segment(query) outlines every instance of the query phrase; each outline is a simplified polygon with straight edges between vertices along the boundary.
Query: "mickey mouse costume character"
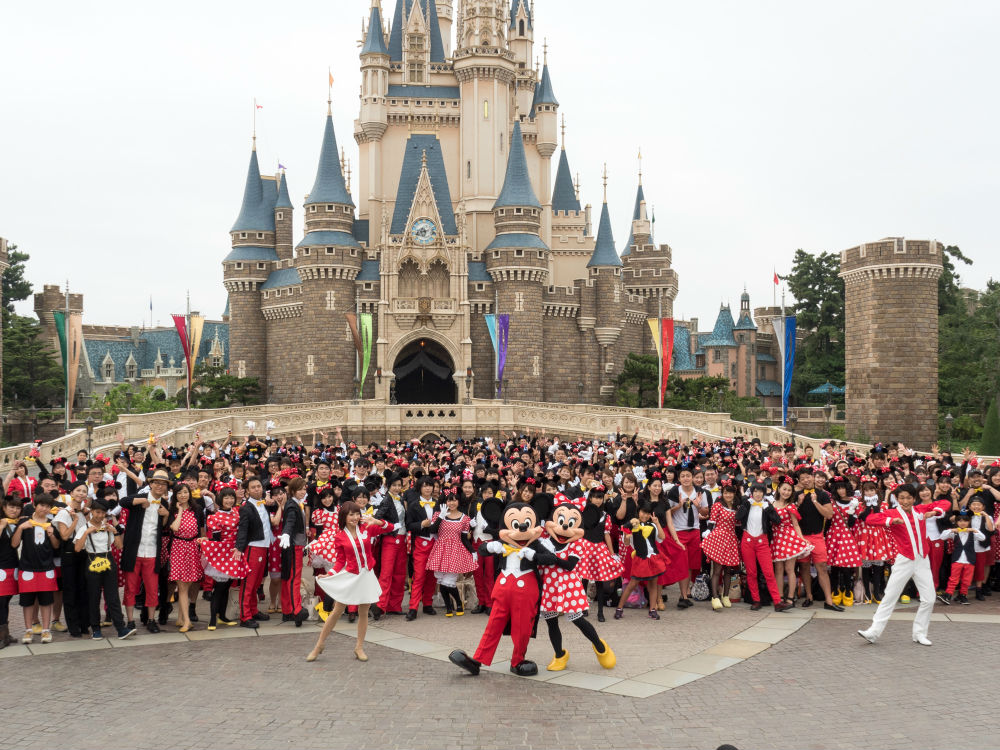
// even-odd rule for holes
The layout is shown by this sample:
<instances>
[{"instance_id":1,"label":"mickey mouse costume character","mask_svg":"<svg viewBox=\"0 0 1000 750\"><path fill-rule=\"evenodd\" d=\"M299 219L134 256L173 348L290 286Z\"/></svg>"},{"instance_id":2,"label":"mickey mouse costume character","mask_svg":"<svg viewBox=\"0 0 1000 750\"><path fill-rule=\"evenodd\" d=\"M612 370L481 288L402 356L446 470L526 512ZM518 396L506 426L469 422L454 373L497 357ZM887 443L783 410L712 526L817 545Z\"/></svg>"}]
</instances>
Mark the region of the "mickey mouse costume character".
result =
<instances>
[{"instance_id":1,"label":"mickey mouse costume character","mask_svg":"<svg viewBox=\"0 0 1000 750\"><path fill-rule=\"evenodd\" d=\"M543 530L538 524L536 510L529 504L517 502L503 507L496 501L483 504L481 512L488 522L499 515L503 522L498 532L500 541L491 541L481 546L478 552L481 556L491 554L502 555L500 569L492 591L492 607L488 623L473 658L460 649L449 653L449 661L477 676L482 664L490 665L501 637L509 625L513 648L510 671L521 676L537 675L538 669L535 663L524 658L539 608L539 586L537 570L539 565L557 565L561 560L537 544Z\"/></svg>"},{"instance_id":2,"label":"mickey mouse costume character","mask_svg":"<svg viewBox=\"0 0 1000 750\"><path fill-rule=\"evenodd\" d=\"M583 513L586 502L582 497L572 501L560 494L554 497L556 503L545 526L548 536L539 544L557 558L554 565L541 565L539 569L542 579L540 618L546 622L555 657L547 667L547 671L563 671L569 662L569 651L563 648L559 619L562 613L590 641L601 666L609 670L617 664L615 654L604 640L599 637L594 627L584 616L588 606L587 593L575 568L580 559L579 541L585 534Z\"/></svg>"}]
</instances>

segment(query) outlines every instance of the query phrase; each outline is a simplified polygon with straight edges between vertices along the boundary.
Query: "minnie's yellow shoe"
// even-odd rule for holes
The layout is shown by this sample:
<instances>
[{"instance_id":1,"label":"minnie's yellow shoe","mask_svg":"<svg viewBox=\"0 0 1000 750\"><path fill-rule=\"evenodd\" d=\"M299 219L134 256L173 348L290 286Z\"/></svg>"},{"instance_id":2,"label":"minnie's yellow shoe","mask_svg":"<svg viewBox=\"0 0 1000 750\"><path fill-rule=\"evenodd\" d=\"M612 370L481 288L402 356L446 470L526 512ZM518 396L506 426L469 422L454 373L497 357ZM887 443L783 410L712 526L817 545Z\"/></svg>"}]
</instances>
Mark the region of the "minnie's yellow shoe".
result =
<instances>
[{"instance_id":1,"label":"minnie's yellow shoe","mask_svg":"<svg viewBox=\"0 0 1000 750\"><path fill-rule=\"evenodd\" d=\"M854 596L852 591L847 591L843 593L842 601L842 605L846 608L853 607L854 601Z\"/></svg>"},{"instance_id":2,"label":"minnie's yellow shoe","mask_svg":"<svg viewBox=\"0 0 1000 750\"><path fill-rule=\"evenodd\" d=\"M908 595L902 595L900 599L900 603L906 604L910 603L911 599Z\"/></svg>"},{"instance_id":3,"label":"minnie's yellow shoe","mask_svg":"<svg viewBox=\"0 0 1000 750\"><path fill-rule=\"evenodd\" d=\"M547 671L562 671L566 669L570 657L568 650L564 649L561 657L557 655L553 657L552 661L547 665Z\"/></svg>"},{"instance_id":4,"label":"minnie's yellow shoe","mask_svg":"<svg viewBox=\"0 0 1000 750\"><path fill-rule=\"evenodd\" d=\"M315 608L321 621L324 622L326 621L330 613L324 609L322 602L315 604Z\"/></svg>"},{"instance_id":5,"label":"minnie's yellow shoe","mask_svg":"<svg viewBox=\"0 0 1000 750\"><path fill-rule=\"evenodd\" d=\"M601 638L601 642L604 647L604 652L598 652L595 646L594 650L597 657L598 661L601 666L606 669L613 669L616 665L616 657L614 653L605 641Z\"/></svg>"},{"instance_id":6,"label":"minnie's yellow shoe","mask_svg":"<svg viewBox=\"0 0 1000 750\"><path fill-rule=\"evenodd\" d=\"M722 606L725 608L732 608L732 603L730 597L724 595L721 599Z\"/></svg>"},{"instance_id":7,"label":"minnie's yellow shoe","mask_svg":"<svg viewBox=\"0 0 1000 750\"><path fill-rule=\"evenodd\" d=\"M720 610L724 607L721 601L718 597L712 597L711 602L712 609L716 611Z\"/></svg>"},{"instance_id":8,"label":"minnie's yellow shoe","mask_svg":"<svg viewBox=\"0 0 1000 750\"><path fill-rule=\"evenodd\" d=\"M832 594L831 598L834 605L841 605L844 598L844 592L838 589Z\"/></svg>"}]
</instances>

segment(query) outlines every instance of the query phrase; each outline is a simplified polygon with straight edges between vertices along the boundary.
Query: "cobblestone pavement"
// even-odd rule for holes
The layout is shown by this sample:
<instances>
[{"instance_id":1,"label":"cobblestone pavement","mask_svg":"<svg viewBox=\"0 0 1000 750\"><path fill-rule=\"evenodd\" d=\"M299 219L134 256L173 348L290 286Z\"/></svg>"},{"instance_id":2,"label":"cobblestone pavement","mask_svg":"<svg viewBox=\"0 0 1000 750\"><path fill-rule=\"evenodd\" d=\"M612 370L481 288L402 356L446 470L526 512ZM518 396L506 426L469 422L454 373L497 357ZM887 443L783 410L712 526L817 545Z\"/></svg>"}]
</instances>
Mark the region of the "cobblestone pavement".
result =
<instances>
[{"instance_id":1,"label":"cobblestone pavement","mask_svg":"<svg viewBox=\"0 0 1000 750\"><path fill-rule=\"evenodd\" d=\"M487 673L473 679L447 663L369 644L369 663L354 661L351 639L334 633L318 663L304 663L316 629L298 633L275 629L265 638L224 637L216 640L109 648L0 660L3 676L16 679L17 700L7 702L11 709L28 698L46 697L44 714L10 710L4 723L4 748L49 748L66 743L79 748L313 747L516 748L716 747L725 741L742 748L973 748L987 746L1000 727L993 713L979 709L966 690L955 689L989 668L995 623L932 622L932 649L911 643L908 622L891 622L881 643L869 647L855 633L860 620L816 619L769 649L723 671L645 699L628 698Z\"/></svg>"}]
</instances>

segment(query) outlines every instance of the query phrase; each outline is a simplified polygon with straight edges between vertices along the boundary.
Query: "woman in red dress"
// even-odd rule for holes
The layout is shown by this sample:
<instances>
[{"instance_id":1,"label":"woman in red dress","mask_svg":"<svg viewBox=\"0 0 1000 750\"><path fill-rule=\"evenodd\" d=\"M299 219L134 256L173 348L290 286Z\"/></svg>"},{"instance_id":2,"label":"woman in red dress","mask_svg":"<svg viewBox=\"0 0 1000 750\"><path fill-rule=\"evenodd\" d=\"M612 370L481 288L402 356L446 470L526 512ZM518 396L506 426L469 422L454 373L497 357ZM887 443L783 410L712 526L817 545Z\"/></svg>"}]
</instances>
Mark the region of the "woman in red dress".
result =
<instances>
[{"instance_id":1,"label":"woman in red dress","mask_svg":"<svg viewBox=\"0 0 1000 750\"><path fill-rule=\"evenodd\" d=\"M834 604L850 607L854 604L854 586L856 570L863 562L856 529L857 517L860 512L860 501L850 495L850 482L842 476L835 476L830 483L830 491L833 497L833 515L826 533L826 541L833 588L832 600Z\"/></svg>"},{"instance_id":2,"label":"woman in red dress","mask_svg":"<svg viewBox=\"0 0 1000 750\"><path fill-rule=\"evenodd\" d=\"M739 568L740 560L735 529L735 502L737 498L737 488L730 479L721 481L720 497L712 505L709 521L715 525L701 543L702 549L707 558L712 561L712 570L710 582L712 609L716 611L732 606L728 595L731 585L733 570Z\"/></svg>"},{"instance_id":3,"label":"woman in red dress","mask_svg":"<svg viewBox=\"0 0 1000 750\"><path fill-rule=\"evenodd\" d=\"M363 649L370 605L378 601L381 594L381 588L373 570L375 562L371 537L389 533L393 530L393 525L368 515L362 516L360 505L348 500L339 507L339 521L341 528L336 537L336 563L333 574L321 577L318 584L336 601L333 611L327 619L315 645L305 660L312 662L323 652L325 641L348 605L356 605L360 608L357 623L357 637L354 653L359 662L369 660Z\"/></svg>"},{"instance_id":4,"label":"woman in red dress","mask_svg":"<svg viewBox=\"0 0 1000 750\"><path fill-rule=\"evenodd\" d=\"M340 530L339 521L339 507L337 503L337 492L340 488L338 484L336 490L332 487L326 487L320 491L317 499L318 504L312 514L311 521L314 528L315 538L308 546L309 553L314 573L315 595L321 599L315 606L321 620L325 622L333 608L333 601L319 586L318 579L333 570L336 558L335 539Z\"/></svg>"},{"instance_id":5,"label":"woman in red dress","mask_svg":"<svg viewBox=\"0 0 1000 750\"><path fill-rule=\"evenodd\" d=\"M802 535L798 522L801 518L793 499L794 491L794 479L787 475L780 481L773 504L782 522L775 531L770 545L776 580L779 590L783 592L787 591L788 596L783 596L783 601L794 603L796 585L795 569L797 560L811 552L813 547Z\"/></svg>"},{"instance_id":6,"label":"woman in red dress","mask_svg":"<svg viewBox=\"0 0 1000 750\"><path fill-rule=\"evenodd\" d=\"M179 609L177 623L180 632L186 632L192 628L189 612L190 594L193 584L200 581L204 573L199 546L205 535L204 510L192 499L190 488L185 484L178 483L175 487L167 522L171 536L169 580L177 583Z\"/></svg>"},{"instance_id":7,"label":"woman in red dress","mask_svg":"<svg viewBox=\"0 0 1000 750\"><path fill-rule=\"evenodd\" d=\"M884 526L869 526L864 520L872 513L884 512L883 506L877 480L872 476L861 477L860 485L861 489L859 513L860 524L858 535L862 558L862 579L866 603L880 604L886 581L884 570L886 563L891 564L895 558L891 544L891 536ZM927 524L929 539L931 533L937 532L937 521Z\"/></svg>"},{"instance_id":8,"label":"woman in red dress","mask_svg":"<svg viewBox=\"0 0 1000 750\"><path fill-rule=\"evenodd\" d=\"M586 506L583 512L584 536L578 543L580 561L576 569L586 588L587 581L596 581L597 587L598 622L605 622L603 610L608 598L607 583L622 576L623 566L619 557L615 555L610 534L613 527L611 518L603 509L606 493L603 485L595 485L589 489Z\"/></svg>"},{"instance_id":9,"label":"woman in red dress","mask_svg":"<svg viewBox=\"0 0 1000 750\"><path fill-rule=\"evenodd\" d=\"M446 609L446 617L465 615L464 606L457 585L459 576L473 572L478 565L472 553L472 544L469 538L471 520L468 515L459 510L459 499L455 488L449 488L444 491L446 510L443 514L435 513L432 518L431 529L436 531L437 537L427 562L427 569L434 571Z\"/></svg>"},{"instance_id":10,"label":"woman in red dress","mask_svg":"<svg viewBox=\"0 0 1000 750\"><path fill-rule=\"evenodd\" d=\"M234 559L235 543L240 515L236 509L236 492L231 486L224 486L218 493L216 503L217 511L207 517L206 524L208 538L202 542L203 566L206 575L215 581L210 604L210 621L207 630L215 630L218 622L228 626L236 626L239 621L229 619L226 614L230 590L233 580L241 579L247 575L247 568L242 559Z\"/></svg>"},{"instance_id":11,"label":"woman in red dress","mask_svg":"<svg viewBox=\"0 0 1000 750\"><path fill-rule=\"evenodd\" d=\"M664 538L658 545L658 552L664 561L665 569L658 579L661 592L668 586L677 583L690 575L685 545L679 540L670 511L670 503L665 494L662 474L654 470L646 486L646 497L664 532ZM663 610L667 597L661 593L661 599L656 605L657 610Z\"/></svg>"}]
</instances>

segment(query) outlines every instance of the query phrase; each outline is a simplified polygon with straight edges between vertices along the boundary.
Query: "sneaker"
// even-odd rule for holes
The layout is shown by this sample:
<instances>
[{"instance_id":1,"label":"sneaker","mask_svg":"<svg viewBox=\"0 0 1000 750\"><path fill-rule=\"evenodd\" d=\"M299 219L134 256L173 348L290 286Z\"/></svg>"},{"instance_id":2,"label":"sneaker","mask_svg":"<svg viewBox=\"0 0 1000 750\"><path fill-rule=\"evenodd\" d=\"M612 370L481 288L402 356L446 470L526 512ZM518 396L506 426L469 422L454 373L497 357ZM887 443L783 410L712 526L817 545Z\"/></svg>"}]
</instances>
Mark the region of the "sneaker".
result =
<instances>
[{"instance_id":1,"label":"sneaker","mask_svg":"<svg viewBox=\"0 0 1000 750\"><path fill-rule=\"evenodd\" d=\"M652 609L650 610L649 611L649 617L650 619L659 620L661 619L659 614L657 610L656 609Z\"/></svg>"},{"instance_id":2,"label":"sneaker","mask_svg":"<svg viewBox=\"0 0 1000 750\"><path fill-rule=\"evenodd\" d=\"M52 642L53 638L51 630L43 629L41 636L41 644L48 644Z\"/></svg>"},{"instance_id":3,"label":"sneaker","mask_svg":"<svg viewBox=\"0 0 1000 750\"><path fill-rule=\"evenodd\" d=\"M92 634L92 640L103 640L103 636L101 630L98 628L94 628Z\"/></svg>"},{"instance_id":4,"label":"sneaker","mask_svg":"<svg viewBox=\"0 0 1000 750\"><path fill-rule=\"evenodd\" d=\"M119 640L124 640L131 637L136 633L136 629L134 623L130 623L122 628L117 630L117 636Z\"/></svg>"},{"instance_id":5,"label":"sneaker","mask_svg":"<svg viewBox=\"0 0 1000 750\"><path fill-rule=\"evenodd\" d=\"M985 596L982 585L977 588L975 597L977 601L985 601Z\"/></svg>"},{"instance_id":6,"label":"sneaker","mask_svg":"<svg viewBox=\"0 0 1000 750\"><path fill-rule=\"evenodd\" d=\"M956 602L963 605L969 605L970 603L966 595L965 594L961 594L956 597Z\"/></svg>"},{"instance_id":7,"label":"sneaker","mask_svg":"<svg viewBox=\"0 0 1000 750\"><path fill-rule=\"evenodd\" d=\"M937 599L944 605L951 605L952 601L952 594L946 593L941 593L937 595Z\"/></svg>"},{"instance_id":8,"label":"sneaker","mask_svg":"<svg viewBox=\"0 0 1000 750\"><path fill-rule=\"evenodd\" d=\"M149 620L146 627L150 634L157 634L161 632L158 622L154 620Z\"/></svg>"},{"instance_id":9,"label":"sneaker","mask_svg":"<svg viewBox=\"0 0 1000 750\"><path fill-rule=\"evenodd\" d=\"M33 636L34 634L33 629L26 629L21 641L22 644L31 644L33 640Z\"/></svg>"},{"instance_id":10,"label":"sneaker","mask_svg":"<svg viewBox=\"0 0 1000 750\"><path fill-rule=\"evenodd\" d=\"M57 619L51 623L50 630L54 630L57 632L66 632L67 628L61 621Z\"/></svg>"},{"instance_id":11,"label":"sneaker","mask_svg":"<svg viewBox=\"0 0 1000 750\"><path fill-rule=\"evenodd\" d=\"M717 597L711 597L711 606L714 611L722 610L723 606L721 600Z\"/></svg>"},{"instance_id":12,"label":"sneaker","mask_svg":"<svg viewBox=\"0 0 1000 750\"><path fill-rule=\"evenodd\" d=\"M902 595L900 599L900 603L904 604L908 604L911 600L909 596L905 595Z\"/></svg>"},{"instance_id":13,"label":"sneaker","mask_svg":"<svg viewBox=\"0 0 1000 750\"><path fill-rule=\"evenodd\" d=\"M616 608L615 610L614 619L618 620L622 619L623 615L623 609L621 608Z\"/></svg>"},{"instance_id":14,"label":"sneaker","mask_svg":"<svg viewBox=\"0 0 1000 750\"><path fill-rule=\"evenodd\" d=\"M42 630L42 627L39 621L32 624L32 632L35 634L41 634Z\"/></svg>"}]
</instances>

